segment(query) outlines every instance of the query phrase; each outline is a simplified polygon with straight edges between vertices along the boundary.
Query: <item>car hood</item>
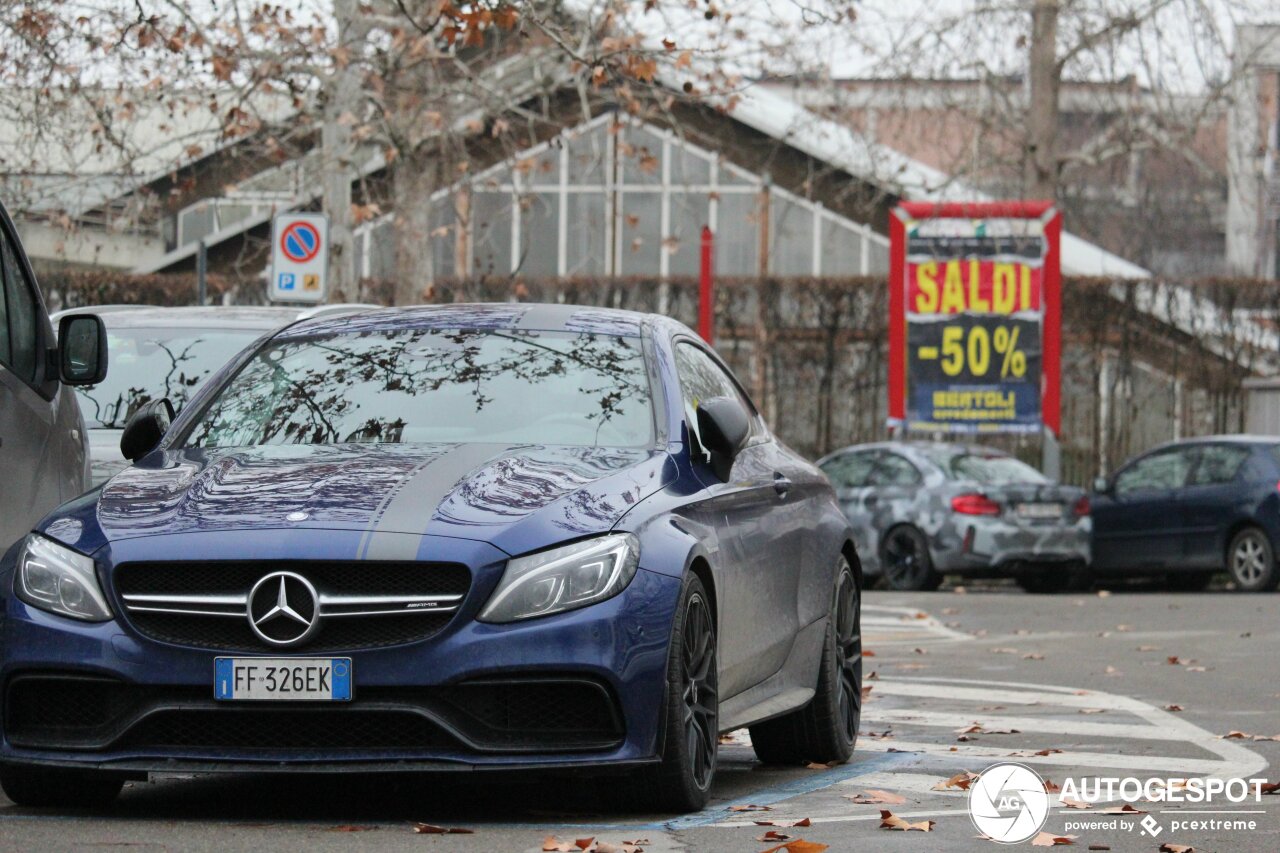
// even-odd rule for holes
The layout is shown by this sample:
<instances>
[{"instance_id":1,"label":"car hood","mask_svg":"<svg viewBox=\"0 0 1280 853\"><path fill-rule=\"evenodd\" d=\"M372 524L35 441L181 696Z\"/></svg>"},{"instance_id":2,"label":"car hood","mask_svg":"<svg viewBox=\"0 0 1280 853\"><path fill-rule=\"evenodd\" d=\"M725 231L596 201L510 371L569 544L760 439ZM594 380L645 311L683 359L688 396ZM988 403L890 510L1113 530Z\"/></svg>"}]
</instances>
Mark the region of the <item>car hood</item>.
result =
<instances>
[{"instance_id":1,"label":"car hood","mask_svg":"<svg viewBox=\"0 0 1280 853\"><path fill-rule=\"evenodd\" d=\"M98 530L77 529L74 546L82 550L124 538L198 532L312 528L362 531L371 542L381 533L436 535L487 541L511 554L535 550L558 541L607 531L636 503L659 489L675 472L666 453L659 450L475 444L291 446L169 451L151 456L115 475L98 494L92 520ZM59 539L59 520L53 518L43 529Z\"/></svg>"}]
</instances>

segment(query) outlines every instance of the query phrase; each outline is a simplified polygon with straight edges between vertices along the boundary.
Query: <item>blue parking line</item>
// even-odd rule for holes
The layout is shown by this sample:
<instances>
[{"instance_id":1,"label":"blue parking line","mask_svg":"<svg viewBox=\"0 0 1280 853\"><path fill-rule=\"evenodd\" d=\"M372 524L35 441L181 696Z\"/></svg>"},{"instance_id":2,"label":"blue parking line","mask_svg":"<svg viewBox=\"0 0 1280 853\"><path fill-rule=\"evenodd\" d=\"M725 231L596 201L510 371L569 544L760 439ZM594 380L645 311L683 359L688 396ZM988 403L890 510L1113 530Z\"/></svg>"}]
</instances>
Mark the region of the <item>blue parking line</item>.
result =
<instances>
[{"instance_id":1,"label":"blue parking line","mask_svg":"<svg viewBox=\"0 0 1280 853\"><path fill-rule=\"evenodd\" d=\"M918 753L889 753L877 758L837 766L825 771L810 771L775 786L754 792L748 797L706 809L699 813L672 820L655 827L674 831L715 824L735 817L750 817L746 814L730 812L736 806L756 805L769 806L799 796L826 788L839 783L868 773L883 771L905 764L914 764L921 758Z\"/></svg>"}]
</instances>

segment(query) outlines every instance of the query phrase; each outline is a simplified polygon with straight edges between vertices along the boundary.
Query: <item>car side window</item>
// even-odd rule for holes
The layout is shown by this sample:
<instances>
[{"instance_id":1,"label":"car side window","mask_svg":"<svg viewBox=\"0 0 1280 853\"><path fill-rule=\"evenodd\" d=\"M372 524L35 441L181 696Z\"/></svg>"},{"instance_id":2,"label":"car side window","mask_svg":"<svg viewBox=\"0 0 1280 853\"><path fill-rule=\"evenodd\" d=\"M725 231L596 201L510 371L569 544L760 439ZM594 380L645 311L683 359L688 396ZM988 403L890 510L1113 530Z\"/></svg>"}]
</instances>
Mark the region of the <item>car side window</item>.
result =
<instances>
[{"instance_id":1,"label":"car side window","mask_svg":"<svg viewBox=\"0 0 1280 853\"><path fill-rule=\"evenodd\" d=\"M37 309L31 286L23 271L12 243L7 234L0 230L0 267L3 273L3 285L5 301L6 346L0 347L0 353L11 370L29 383L34 383L37 364Z\"/></svg>"},{"instance_id":2,"label":"car side window","mask_svg":"<svg viewBox=\"0 0 1280 853\"><path fill-rule=\"evenodd\" d=\"M1198 462L1189 481L1189 485L1227 484L1234 480L1250 452L1247 448L1229 445L1208 445L1200 449Z\"/></svg>"},{"instance_id":3,"label":"car side window","mask_svg":"<svg viewBox=\"0 0 1280 853\"><path fill-rule=\"evenodd\" d=\"M1118 495L1134 493L1139 491L1178 488L1185 484L1192 459L1192 454L1190 448L1174 448L1153 454L1138 460L1119 474L1116 479L1115 490Z\"/></svg>"},{"instance_id":4,"label":"car side window","mask_svg":"<svg viewBox=\"0 0 1280 853\"><path fill-rule=\"evenodd\" d=\"M868 485L874 465L875 454L868 452L857 452L845 454L827 461L820 467L837 488L861 488Z\"/></svg>"},{"instance_id":5,"label":"car side window","mask_svg":"<svg viewBox=\"0 0 1280 853\"><path fill-rule=\"evenodd\" d=\"M921 476L918 470L909 460L895 453L886 452L880 454L873 477L873 485L911 486L921 482Z\"/></svg>"},{"instance_id":6,"label":"car side window","mask_svg":"<svg viewBox=\"0 0 1280 853\"><path fill-rule=\"evenodd\" d=\"M740 389L735 381L702 349L690 343L683 342L676 345L676 364L681 386L686 418L691 430L697 432L696 410L700 401L720 396L727 396L737 398L748 414L751 422L750 443L765 432L755 407Z\"/></svg>"}]
</instances>

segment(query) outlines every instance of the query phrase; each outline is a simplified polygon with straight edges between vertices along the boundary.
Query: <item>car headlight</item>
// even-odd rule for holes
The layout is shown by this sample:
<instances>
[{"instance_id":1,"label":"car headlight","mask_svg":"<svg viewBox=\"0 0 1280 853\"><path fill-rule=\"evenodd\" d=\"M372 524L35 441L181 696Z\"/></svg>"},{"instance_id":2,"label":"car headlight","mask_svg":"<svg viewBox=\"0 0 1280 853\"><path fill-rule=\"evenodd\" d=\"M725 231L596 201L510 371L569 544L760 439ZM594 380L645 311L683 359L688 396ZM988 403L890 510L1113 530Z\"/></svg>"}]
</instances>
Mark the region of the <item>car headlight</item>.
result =
<instances>
[{"instance_id":1,"label":"car headlight","mask_svg":"<svg viewBox=\"0 0 1280 853\"><path fill-rule=\"evenodd\" d=\"M29 534L19 552L15 592L21 600L37 608L61 615L87 621L105 621L112 618L112 613L97 579L94 560L36 534Z\"/></svg>"},{"instance_id":2,"label":"car headlight","mask_svg":"<svg viewBox=\"0 0 1280 853\"><path fill-rule=\"evenodd\" d=\"M607 599L621 592L634 577L638 565L639 543L633 534L613 534L513 559L508 562L501 581L478 617L479 621L495 623L511 622L579 608Z\"/></svg>"}]
</instances>

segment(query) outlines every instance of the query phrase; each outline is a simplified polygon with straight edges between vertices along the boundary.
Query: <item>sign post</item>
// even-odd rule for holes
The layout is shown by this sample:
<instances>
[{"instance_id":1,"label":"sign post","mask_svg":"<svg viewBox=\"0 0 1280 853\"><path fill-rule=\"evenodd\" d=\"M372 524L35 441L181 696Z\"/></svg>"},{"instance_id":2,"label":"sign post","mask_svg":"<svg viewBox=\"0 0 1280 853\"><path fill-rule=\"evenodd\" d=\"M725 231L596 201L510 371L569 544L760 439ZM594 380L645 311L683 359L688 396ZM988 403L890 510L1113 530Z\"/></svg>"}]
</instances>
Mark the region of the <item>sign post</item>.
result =
<instances>
[{"instance_id":1,"label":"sign post","mask_svg":"<svg viewBox=\"0 0 1280 853\"><path fill-rule=\"evenodd\" d=\"M287 301L317 303L324 302L327 295L328 221L323 213L285 213L273 218L271 267L269 272L268 295L272 301Z\"/></svg>"},{"instance_id":2,"label":"sign post","mask_svg":"<svg viewBox=\"0 0 1280 853\"><path fill-rule=\"evenodd\" d=\"M998 202L990 203L901 203L890 216L889 417L893 431L960 433L1045 432L1046 449L1060 433L1060 216L1050 202Z\"/></svg>"}]
</instances>

